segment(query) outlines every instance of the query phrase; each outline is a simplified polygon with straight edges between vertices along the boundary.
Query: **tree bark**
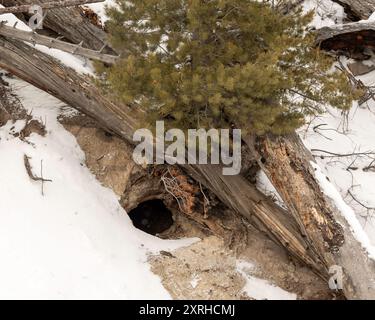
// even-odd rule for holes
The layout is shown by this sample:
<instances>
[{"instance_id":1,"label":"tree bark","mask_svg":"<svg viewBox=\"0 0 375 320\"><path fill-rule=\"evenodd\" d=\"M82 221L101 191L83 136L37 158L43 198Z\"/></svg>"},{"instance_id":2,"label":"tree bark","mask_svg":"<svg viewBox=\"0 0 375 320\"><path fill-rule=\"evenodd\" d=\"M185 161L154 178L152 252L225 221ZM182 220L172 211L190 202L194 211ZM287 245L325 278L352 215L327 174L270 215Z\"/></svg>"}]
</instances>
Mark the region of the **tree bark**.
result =
<instances>
[{"instance_id":1,"label":"tree bark","mask_svg":"<svg viewBox=\"0 0 375 320\"><path fill-rule=\"evenodd\" d=\"M42 9L46 9L61 8L61 7L66 8L70 6L84 5L85 4L102 2L105 0L62 0L60 1L54 1L37 4L37 3L25 5L19 5L12 7L4 8L0 8L0 14L13 13L28 13L33 5L38 4Z\"/></svg>"},{"instance_id":2,"label":"tree bark","mask_svg":"<svg viewBox=\"0 0 375 320\"><path fill-rule=\"evenodd\" d=\"M355 21L368 19L375 10L375 0L332 0L335 2L343 6L349 18Z\"/></svg>"},{"instance_id":3,"label":"tree bark","mask_svg":"<svg viewBox=\"0 0 375 320\"><path fill-rule=\"evenodd\" d=\"M358 53L362 52L367 48L374 50L375 48L375 22L370 22L366 23L362 22L356 22L340 25L336 25L329 27L324 27L318 30L317 33L316 44L320 46L323 49L329 51L336 51L341 54L344 52L351 53Z\"/></svg>"},{"instance_id":4,"label":"tree bark","mask_svg":"<svg viewBox=\"0 0 375 320\"><path fill-rule=\"evenodd\" d=\"M47 28L54 31L58 35L63 36L74 43L79 43L83 40L83 47L84 47L96 50L100 50L105 45L109 48L107 53L112 53L114 52L110 47L107 40L107 34L100 28L92 24L89 19L83 16L79 8L75 7L69 8L58 8L48 11L43 23L44 28ZM4 0L1 4L5 7L12 7L18 5L30 5L36 3L32 0ZM50 2L49 0L39 0L39 3L45 3Z\"/></svg>"},{"instance_id":5,"label":"tree bark","mask_svg":"<svg viewBox=\"0 0 375 320\"><path fill-rule=\"evenodd\" d=\"M258 157L258 162L282 198L289 211L298 223L299 228L316 250L322 255L327 267L337 265L343 268L346 278L344 282L344 293L349 298L375 299L374 274L375 264L355 238L348 223L339 211L322 192L314 174L314 170L311 164L314 160L311 154L306 148L296 133L286 136L274 136L270 135L255 139L247 137L246 142Z\"/></svg>"},{"instance_id":6,"label":"tree bark","mask_svg":"<svg viewBox=\"0 0 375 320\"><path fill-rule=\"evenodd\" d=\"M24 80L49 93L89 116L97 120L100 125L129 142L133 144L132 136L134 131L139 125L139 120L143 112L118 103L114 103L103 96L97 88L83 77L72 70L63 66L50 57L21 42L0 38L0 66ZM266 232L272 239L288 250L290 254L313 269L322 277L328 278L327 269L321 259L320 254L311 249L310 245L300 233L298 227L288 214L260 192L242 176L222 176L222 166L206 165L185 165L186 172L209 189L225 204L230 208L247 219L262 231Z\"/></svg>"},{"instance_id":7,"label":"tree bark","mask_svg":"<svg viewBox=\"0 0 375 320\"><path fill-rule=\"evenodd\" d=\"M297 158L300 151L302 157L309 154L298 141L284 137L279 140L273 137L267 137L256 145L251 141L246 141L255 153L260 154L259 162L283 198L291 213L289 213L274 204L245 179L241 176L222 176L220 166L206 165L202 166L184 165L186 172L213 192L225 204L239 214L245 217L261 230L267 233L271 238L289 251L292 255L312 268L325 279L329 278L328 269L332 264L342 265L346 272L345 293L348 298L374 298L373 289L369 286L372 282L373 264L367 257L360 245L354 238L347 224L338 211L331 208L328 200L321 194L320 189L312 174L312 169L308 160ZM6 69L95 119L105 128L115 133L132 144L132 136L139 123L139 119L142 115L142 110L130 108L103 96L95 86L73 71L61 65L53 59L18 41L0 38L0 66ZM287 192L291 184L291 194ZM289 177L287 181L283 180L285 176ZM345 227L342 230L338 223Z\"/></svg>"},{"instance_id":8,"label":"tree bark","mask_svg":"<svg viewBox=\"0 0 375 320\"><path fill-rule=\"evenodd\" d=\"M375 51L375 22L371 21L372 22L357 22L339 25L335 25L330 27L324 27L316 31L316 45L323 49L323 50L333 52L339 55L343 55L358 60L366 60L372 57L369 50Z\"/></svg>"},{"instance_id":9,"label":"tree bark","mask_svg":"<svg viewBox=\"0 0 375 320\"><path fill-rule=\"evenodd\" d=\"M16 28L7 26L0 23L0 35L7 37L13 38L19 40L28 42L34 45L36 44L43 45L49 48L54 48L66 52L82 56L91 59L100 61L109 64L114 64L118 57L114 55L104 54L99 51L83 48L81 44L73 44L63 41L42 35L36 34L38 33L24 31Z\"/></svg>"}]
</instances>

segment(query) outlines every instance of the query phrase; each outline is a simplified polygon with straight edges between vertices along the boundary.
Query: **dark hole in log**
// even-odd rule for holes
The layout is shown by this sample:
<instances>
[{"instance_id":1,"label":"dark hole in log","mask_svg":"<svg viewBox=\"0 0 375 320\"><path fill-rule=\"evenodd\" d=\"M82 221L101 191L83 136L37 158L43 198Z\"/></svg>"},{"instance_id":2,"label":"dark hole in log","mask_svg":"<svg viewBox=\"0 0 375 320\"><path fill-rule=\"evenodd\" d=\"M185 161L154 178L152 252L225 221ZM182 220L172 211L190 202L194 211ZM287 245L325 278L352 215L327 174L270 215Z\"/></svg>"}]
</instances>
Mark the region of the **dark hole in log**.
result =
<instances>
[{"instance_id":1,"label":"dark hole in log","mask_svg":"<svg viewBox=\"0 0 375 320\"><path fill-rule=\"evenodd\" d=\"M128 214L133 223L135 227L147 233L154 235L161 233L169 229L174 223L171 212L164 204L162 200L151 200L140 203L134 210L133 208Z\"/></svg>"}]
</instances>

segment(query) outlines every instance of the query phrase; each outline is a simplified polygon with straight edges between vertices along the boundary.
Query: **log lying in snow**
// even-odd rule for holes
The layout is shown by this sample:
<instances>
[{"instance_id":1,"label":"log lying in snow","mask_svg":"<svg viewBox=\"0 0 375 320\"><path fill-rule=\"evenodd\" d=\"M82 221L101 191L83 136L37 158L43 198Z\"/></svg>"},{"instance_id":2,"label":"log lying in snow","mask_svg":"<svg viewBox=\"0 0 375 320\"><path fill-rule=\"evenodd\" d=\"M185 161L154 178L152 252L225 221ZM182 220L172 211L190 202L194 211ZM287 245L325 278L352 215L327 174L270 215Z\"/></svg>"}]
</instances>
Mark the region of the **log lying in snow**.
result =
<instances>
[{"instance_id":1,"label":"log lying in snow","mask_svg":"<svg viewBox=\"0 0 375 320\"><path fill-rule=\"evenodd\" d=\"M19 41L0 38L0 66L30 83L51 94L75 108L97 120L103 127L115 133L127 141L133 143L132 136L139 123L140 110L136 110L120 104L115 104L104 97L94 85L70 69L63 66L52 58ZM310 250L309 245L301 235L296 224L287 213L259 191L242 176L223 176L220 166L207 165L201 166L186 165L183 169L213 192L226 205L250 221L262 231L266 232L272 239L283 246L296 258L312 268L323 277L328 277L326 264L322 263L319 254Z\"/></svg>"},{"instance_id":2,"label":"log lying in snow","mask_svg":"<svg viewBox=\"0 0 375 320\"><path fill-rule=\"evenodd\" d=\"M82 15L82 13L78 7L71 7L69 8L58 8L49 11L44 20L43 25L45 29L53 30L57 35L61 35L68 39L74 43L79 43L83 40L83 47L84 47L96 50L100 50L105 44L109 47L106 33L100 28L92 24L89 19ZM18 5L26 5L35 4L35 0L3 0L1 4L5 7L12 7ZM39 0L38 3L46 3L51 1L45 0ZM113 53L113 50L109 50L109 53Z\"/></svg>"},{"instance_id":3,"label":"log lying in snow","mask_svg":"<svg viewBox=\"0 0 375 320\"><path fill-rule=\"evenodd\" d=\"M114 64L118 57L116 56L102 53L101 50L98 51L85 48L82 47L82 42L79 44L73 44L46 36L40 35L34 32L29 32L18 29L15 27L10 27L0 22L0 35L11 38L31 43L34 45L36 44L43 45L49 48L54 48L63 51L79 55L91 59L101 61L108 64Z\"/></svg>"},{"instance_id":4,"label":"log lying in snow","mask_svg":"<svg viewBox=\"0 0 375 320\"><path fill-rule=\"evenodd\" d=\"M348 223L342 214L322 192L320 186L317 182L311 162L315 162L311 154L306 148L296 133L288 136L270 136L258 138L256 142L247 139L246 143L251 145L255 149L254 153L258 153L259 164L266 174L282 198L289 211L295 218L302 231L313 248L323 255L328 266L337 265L342 267L347 277L344 282L346 296L354 298L375 299L375 262L369 258L362 246L355 238Z\"/></svg>"},{"instance_id":5,"label":"log lying in snow","mask_svg":"<svg viewBox=\"0 0 375 320\"><path fill-rule=\"evenodd\" d=\"M353 21L362 20L368 19L375 10L375 0L332 0L335 2L343 6L349 18L353 20Z\"/></svg>"},{"instance_id":6,"label":"log lying in snow","mask_svg":"<svg viewBox=\"0 0 375 320\"><path fill-rule=\"evenodd\" d=\"M283 157L278 158L278 148L284 149L283 144L298 150L298 145L284 137L285 141L268 138L255 148L256 152L271 159L264 168L273 183L283 197L292 214L292 216L274 204L241 176L222 176L220 166L198 166L186 165L184 169L218 196L221 201L245 217L261 230L265 232L275 241L279 243L293 255L311 267L323 277L328 278L328 269L332 263L343 266L347 279L344 290L346 298L375 298L373 283L374 268L372 263L353 236L347 224L339 213L325 207L329 205L327 200L315 203L321 196L317 182L310 176L299 173L299 163L304 170L311 170L305 162L300 163L288 156L294 152L289 152ZM72 70L64 67L50 57L18 41L0 38L0 65L23 79L48 92L95 119L104 127L114 132L127 141L132 142L133 131L138 125L137 115L142 112L107 100L94 86ZM301 190L293 184L293 191L289 196L286 189L297 177L309 196L301 200ZM344 245L338 240L339 253L332 253L336 239L341 239L335 221L343 225ZM319 217L332 217L328 225L319 225ZM329 243L330 236L320 239L318 235L323 235L333 231L333 243ZM317 213L302 209L304 205L310 209L311 203L315 204ZM283 174L287 174L289 183L281 185ZM278 166L283 169L278 172ZM313 221L309 225L309 218ZM302 148L302 152L308 152ZM324 242L328 243L326 248Z\"/></svg>"},{"instance_id":7,"label":"log lying in snow","mask_svg":"<svg viewBox=\"0 0 375 320\"><path fill-rule=\"evenodd\" d=\"M43 9L61 8L62 7L64 8L72 6L83 5L85 4L102 2L105 0L62 0L60 1L53 1L44 3L40 3L39 6ZM0 16L1 14L12 13L29 13L32 6L38 3L33 3L35 4L20 5L12 7L4 8L0 8Z\"/></svg>"},{"instance_id":8,"label":"log lying in snow","mask_svg":"<svg viewBox=\"0 0 375 320\"><path fill-rule=\"evenodd\" d=\"M340 53L346 52L352 55L363 55L363 51L367 48L374 50L375 48L375 21L373 22L357 22L340 25L335 25L331 27L324 27L318 30L317 33L316 44L320 46L323 49L329 51L336 51ZM363 58L365 58L364 54Z\"/></svg>"},{"instance_id":9,"label":"log lying in snow","mask_svg":"<svg viewBox=\"0 0 375 320\"><path fill-rule=\"evenodd\" d=\"M332 264L343 265L348 280L345 284L345 293L348 298L375 298L374 289L369 286L373 280L373 265L351 233L350 229L339 213L326 213L329 204L325 202L316 182L311 175L304 176L308 165L300 159L292 161L294 154L289 151L279 158L279 149L283 150L283 144L287 145L298 154L301 150L291 144L293 140L282 138L286 140L265 139L257 151L267 158L265 169L289 208L294 208L293 214L299 224L287 213L272 202L241 176L223 176L220 166L207 165L203 166L186 165L184 169L195 179L200 182L217 195L220 200L253 223L257 228L267 233L271 238L289 251L292 255L311 267L324 277L328 277L327 270ZM133 131L138 125L137 115L141 111L131 109L127 106L113 103L101 95L97 88L72 70L60 65L53 59L20 42L0 39L0 66L8 70L99 121L103 127L109 129L131 143ZM340 233L341 229L335 225L336 220L345 227L343 234L346 243L341 243ZM323 217L331 217L330 221L323 220L317 225ZM282 179L287 176L288 184ZM339 234L334 234L336 227ZM301 222L305 231L301 230ZM338 246L338 252L329 249L337 249ZM289 194L289 185L292 189ZM311 206L316 206L314 211Z\"/></svg>"}]
</instances>

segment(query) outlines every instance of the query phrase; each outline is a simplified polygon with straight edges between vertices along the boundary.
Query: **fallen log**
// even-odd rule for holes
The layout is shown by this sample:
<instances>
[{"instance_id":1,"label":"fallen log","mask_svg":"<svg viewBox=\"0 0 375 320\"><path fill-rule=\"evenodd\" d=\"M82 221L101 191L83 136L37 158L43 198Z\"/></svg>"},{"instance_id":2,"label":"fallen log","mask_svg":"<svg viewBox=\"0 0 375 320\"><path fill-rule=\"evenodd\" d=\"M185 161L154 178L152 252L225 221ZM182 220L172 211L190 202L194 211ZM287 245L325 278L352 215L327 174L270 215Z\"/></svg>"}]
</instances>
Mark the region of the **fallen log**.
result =
<instances>
[{"instance_id":1,"label":"fallen log","mask_svg":"<svg viewBox=\"0 0 375 320\"><path fill-rule=\"evenodd\" d=\"M343 6L347 15L353 21L363 20L368 19L375 10L375 0L333 0L333 2L335 2Z\"/></svg>"},{"instance_id":2,"label":"fallen log","mask_svg":"<svg viewBox=\"0 0 375 320\"><path fill-rule=\"evenodd\" d=\"M133 133L139 125L139 119L142 115L142 110L134 109L119 103L114 103L103 96L96 86L91 83L85 78L72 70L60 64L52 58L19 41L0 38L0 66L24 80L49 93L82 112L97 120L100 125L129 142L133 144ZM183 167L188 174L211 190L224 204L253 223L258 229L264 232L272 239L283 246L295 258L309 266L323 278L328 279L328 269L318 253L312 250L310 245L300 233L298 227L286 212L259 191L242 176L222 176L222 166L206 165L187 165Z\"/></svg>"},{"instance_id":3,"label":"fallen log","mask_svg":"<svg viewBox=\"0 0 375 320\"><path fill-rule=\"evenodd\" d=\"M292 216L270 201L243 177L239 176L222 176L220 166L195 166L187 165L183 168L189 174L208 188L226 205L245 217L261 230L265 232L275 241L288 250L291 254L311 267L325 279L329 278L328 269L332 263L344 266L348 281L345 282L345 293L348 298L361 298L373 297L373 291L365 286L372 283L371 261L369 262L358 242L354 240L349 227L344 230L345 243L341 244L339 257L328 249L334 249L335 245L325 248L324 243L318 239L319 233L314 222L308 229L305 225L309 212L305 216L299 212L301 205L296 206ZM81 111L96 119L102 126L115 133L127 141L131 143L133 131L137 127L142 111L110 101L105 97L88 81L71 70L60 65L51 58L18 41L1 39L0 48L0 65L25 80L48 92ZM340 214L333 213L333 218L327 229L335 231L335 221L346 225ZM299 199L296 191L286 203L290 207ZM362 265L357 269L361 271L360 277L353 269L357 262L351 255L359 255L358 263ZM279 176L270 180L275 184L282 175L275 170L274 174ZM303 182L308 186L311 181L303 177ZM339 231L333 239L340 239ZM293 170L290 172L290 179L294 178ZM324 207L329 202L323 202Z\"/></svg>"},{"instance_id":4,"label":"fallen log","mask_svg":"<svg viewBox=\"0 0 375 320\"><path fill-rule=\"evenodd\" d=\"M315 162L311 154L306 148L297 134L292 134L287 136L275 136L269 135L255 139L248 137L245 140L255 154L258 154L258 162L282 198L289 211L296 220L300 229L317 251L322 254L328 266L338 265L343 268L346 277L343 283L345 295L349 298L375 299L374 275L375 262L369 258L367 253L359 242L354 236L348 223L341 213L321 190L320 186L315 177L314 170L311 163Z\"/></svg>"},{"instance_id":5,"label":"fallen log","mask_svg":"<svg viewBox=\"0 0 375 320\"><path fill-rule=\"evenodd\" d=\"M100 28L92 24L88 18L84 16L79 8L75 7L71 7L67 8L58 8L48 11L48 13L43 21L43 28L54 31L58 36L62 36L74 43L81 43L83 40L83 47L90 48L90 49L99 50L105 46L107 47L108 52L104 53L113 53L114 51L108 43L107 38L107 34ZM32 5L36 3L32 0L3 0L1 4L5 7L13 7L19 5ZM39 5L50 2L49 0L38 0ZM39 32L45 31L44 29Z\"/></svg>"},{"instance_id":6,"label":"fallen log","mask_svg":"<svg viewBox=\"0 0 375 320\"><path fill-rule=\"evenodd\" d=\"M72 6L83 5L85 4L102 2L105 0L63 0L61 1L54 1L43 3L38 4L36 3L33 4L19 5L12 7L4 8L0 8L0 15L2 14L13 13L11 14L18 13L29 13L31 8L36 4L43 9L64 8L66 8Z\"/></svg>"},{"instance_id":7,"label":"fallen log","mask_svg":"<svg viewBox=\"0 0 375 320\"><path fill-rule=\"evenodd\" d=\"M114 64L118 57L113 55L102 53L99 49L98 51L85 48L82 47L82 42L79 44L73 44L53 38L41 35L34 32L29 32L18 29L15 27L11 27L7 26L2 22L0 22L0 35L6 37L13 38L19 40L28 42L34 45L37 44L45 46L49 48L54 48L66 52L82 56L91 59L100 61L109 64Z\"/></svg>"},{"instance_id":8,"label":"fallen log","mask_svg":"<svg viewBox=\"0 0 375 320\"><path fill-rule=\"evenodd\" d=\"M346 54L357 59L365 59L371 57L365 54L365 50L368 49L375 50L375 22L371 21L369 22L356 22L345 24L336 25L329 27L324 27L318 30L317 29L316 45L320 46L323 50L336 52L340 54Z\"/></svg>"}]
</instances>

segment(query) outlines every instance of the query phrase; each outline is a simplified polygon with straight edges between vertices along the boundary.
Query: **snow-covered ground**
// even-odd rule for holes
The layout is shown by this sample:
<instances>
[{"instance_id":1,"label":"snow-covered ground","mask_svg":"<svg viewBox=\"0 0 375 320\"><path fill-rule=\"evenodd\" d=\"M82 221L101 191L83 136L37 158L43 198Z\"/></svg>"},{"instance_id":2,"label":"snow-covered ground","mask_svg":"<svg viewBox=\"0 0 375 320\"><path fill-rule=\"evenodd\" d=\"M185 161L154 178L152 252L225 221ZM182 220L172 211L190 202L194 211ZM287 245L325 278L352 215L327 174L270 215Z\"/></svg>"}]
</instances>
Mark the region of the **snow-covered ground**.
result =
<instances>
[{"instance_id":1,"label":"snow-covered ground","mask_svg":"<svg viewBox=\"0 0 375 320\"><path fill-rule=\"evenodd\" d=\"M300 134L305 144L316 157L318 165L316 174L321 183L322 190L328 194L346 218L351 226L356 237L367 250L371 257L375 259L375 170L371 169L375 155L375 101L371 99L360 107L356 102L348 114L344 114L340 111L328 107L326 113L318 117L306 127L300 130ZM305 0L304 5L305 11L314 10L316 14L311 26L318 28L342 23L345 16L343 8L330 0ZM357 78L370 87L375 84L375 71ZM344 66L355 61L341 58L341 62ZM364 62L364 64L375 65L375 57L369 61ZM328 176L329 182L324 176Z\"/></svg>"},{"instance_id":2,"label":"snow-covered ground","mask_svg":"<svg viewBox=\"0 0 375 320\"><path fill-rule=\"evenodd\" d=\"M61 102L20 80L7 79L27 109L36 118L45 122L48 133L45 137L33 134L28 139L30 143L23 142L12 135L23 128L24 122L9 123L0 128L0 289L0 298L94 299L125 299L148 298L152 299L169 298L168 294L161 284L160 279L151 272L146 261L148 252L167 250L190 244L196 240L166 241L146 234L133 227L131 220L119 204L115 194L101 185L84 165L84 155L73 136L64 129L56 120ZM53 181L44 183L44 197L41 191L41 183L30 180L24 165L24 154L30 157L30 161L36 175L40 175L41 160L43 163L43 176Z\"/></svg>"},{"instance_id":3,"label":"snow-covered ground","mask_svg":"<svg viewBox=\"0 0 375 320\"><path fill-rule=\"evenodd\" d=\"M47 135L43 137L34 133L25 141L21 141L16 134L23 129L25 122L21 120L14 123L10 121L0 129L0 254L2 262L0 266L0 299L169 299L170 295L163 287L159 278L151 272L147 259L148 254L166 250L170 251L193 243L199 239L187 239L175 241L163 240L145 233L135 228L113 192L100 184L84 164L85 156L74 138L57 120L62 107L66 110L65 105L53 97L20 80L6 78L12 88L33 118L38 119L46 125ZM247 280L243 292L254 299L296 299L296 295L283 290L266 280L253 276L254 265L243 261L238 261L238 272ZM37 176L41 176L41 164L43 163L43 177L53 181L44 183L43 194L41 182L31 180L27 173L24 163L24 154L29 157L33 172Z\"/></svg>"},{"instance_id":4,"label":"snow-covered ground","mask_svg":"<svg viewBox=\"0 0 375 320\"><path fill-rule=\"evenodd\" d=\"M12 135L23 128L24 123L20 121L0 127L0 298L17 298L78 299L82 298L125 299L143 298L160 299L170 297L158 278L150 271L146 253L172 249L189 244L197 240L165 241L148 235L134 228L126 213L121 207L114 193L101 185L84 165L84 155L73 136L64 129L57 121L59 109L64 104L20 80L8 79L15 91L34 118L40 118L46 125L48 133L45 137L33 134L28 140L32 143L23 142ZM335 157L321 151L314 151L318 165L317 176L321 182L323 190L333 198L338 206L351 223L353 230L371 255L375 258L375 171L366 169L373 164L372 154L362 155L358 153L375 152L375 102L371 100L364 106L354 105L346 120L339 111L330 109L307 127L301 129L300 134L309 150L317 149L339 154L358 154L353 156ZM317 14L312 25L318 27L341 23L344 16L343 8L329 0L305 0L305 10L315 10ZM258 298L295 298L295 296L279 290L263 280L247 277L247 286L243 289L251 296ZM92 74L91 63L73 55L38 45L38 49L55 57L77 71ZM40 174L40 165L43 160L43 176L53 181L44 183L44 195L42 195L40 182L30 180L24 166L24 154L28 155L36 174ZM366 84L375 84L375 71L360 78ZM103 3L88 5L104 19ZM0 20L8 20L9 26L18 20L13 15L2 15ZM28 31L28 26L18 21L18 27ZM239 263L239 272L249 266ZM270 183L263 177L264 186ZM323 176L328 175L331 185Z\"/></svg>"},{"instance_id":5,"label":"snow-covered ground","mask_svg":"<svg viewBox=\"0 0 375 320\"><path fill-rule=\"evenodd\" d=\"M163 287L159 278L151 272L147 259L148 254L190 245L200 239L187 239L176 241L162 240L142 232L135 228L113 192L100 184L84 164L85 157L75 138L58 123L57 118L63 103L49 95L18 79L7 79L14 92L21 100L27 111L46 125L47 133L45 137L33 133L25 143L15 136L25 125L25 121L9 122L0 129L0 255L2 262L0 266L0 299L169 299L170 295ZM296 299L296 295L285 291L264 280L251 275L250 264L240 261L237 270L245 277L246 285L242 290L254 299ZM58 50L36 45L36 49L52 56L78 72L93 75L92 65L86 59ZM24 155L28 156L36 176L41 174L41 163L44 177L53 181L44 183L43 195L41 183L30 179L24 166ZM11 14L3 14L0 18L12 27L17 21L17 29L31 31L28 26ZM106 2L86 5L99 14L102 22L106 20L104 5L114 5L114 1L106 0Z\"/></svg>"},{"instance_id":6,"label":"snow-covered ground","mask_svg":"<svg viewBox=\"0 0 375 320\"><path fill-rule=\"evenodd\" d=\"M317 162L322 170L340 193L344 201L355 213L370 241L360 237L373 258L375 257L375 170L367 169L375 158L375 101L371 101L360 108L356 103L351 110L346 121L345 117L340 111L331 109L326 113L319 117L305 130L301 130L301 135L306 145L316 157ZM344 214L348 212L336 197L330 195ZM357 238L361 231L355 226L356 222L349 218L352 222L352 228L357 229ZM337 157L335 154L344 156ZM373 78L375 82L375 72Z\"/></svg>"},{"instance_id":7,"label":"snow-covered ground","mask_svg":"<svg viewBox=\"0 0 375 320\"><path fill-rule=\"evenodd\" d=\"M248 262L239 260L237 263L237 269L240 274L245 278L246 282L245 286L243 290L248 296L253 298L257 300L297 300L297 295L293 293L288 292L276 286L269 282L269 281L252 276L251 273L255 268L255 266Z\"/></svg>"}]
</instances>

